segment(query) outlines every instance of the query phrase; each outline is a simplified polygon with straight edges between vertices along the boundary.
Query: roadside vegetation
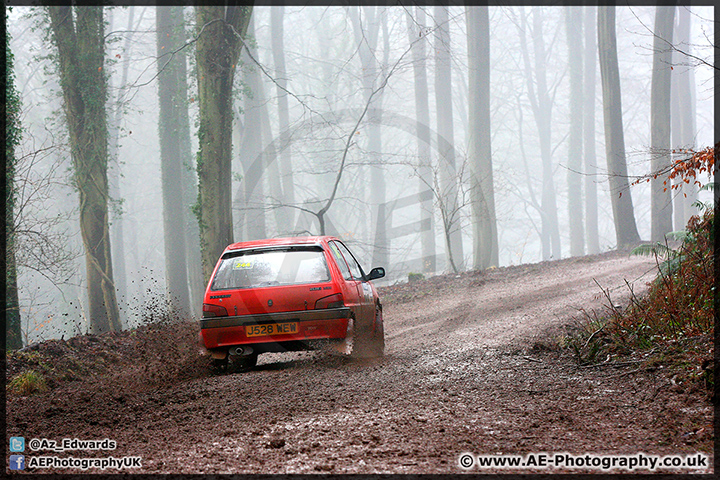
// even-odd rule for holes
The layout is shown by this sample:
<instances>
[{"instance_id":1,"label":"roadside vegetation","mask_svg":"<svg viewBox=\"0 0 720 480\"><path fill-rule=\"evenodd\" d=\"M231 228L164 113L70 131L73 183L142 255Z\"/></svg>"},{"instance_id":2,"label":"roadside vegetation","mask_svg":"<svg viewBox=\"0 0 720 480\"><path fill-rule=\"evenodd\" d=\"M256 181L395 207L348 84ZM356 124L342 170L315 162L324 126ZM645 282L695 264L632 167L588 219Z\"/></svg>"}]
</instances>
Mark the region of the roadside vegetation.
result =
<instances>
[{"instance_id":1,"label":"roadside vegetation","mask_svg":"<svg viewBox=\"0 0 720 480\"><path fill-rule=\"evenodd\" d=\"M170 381L179 381L207 375L207 359L201 352L198 343L198 324L168 309L158 308L152 318L148 318L148 324L131 330L80 335L69 339L50 340L33 344L19 350L6 352L6 394L25 396L39 394L65 386L91 383L96 388L116 389L119 384L126 390L131 388L152 388Z\"/></svg>"},{"instance_id":2,"label":"roadside vegetation","mask_svg":"<svg viewBox=\"0 0 720 480\"><path fill-rule=\"evenodd\" d=\"M658 272L647 294L639 298L631 291L630 304L624 308L615 304L608 291L603 290L607 300L604 312L584 312L578 331L565 344L571 349L579 365L586 366L611 365L633 367L638 370L664 370L669 374L674 391L691 393L701 391L711 398L714 390L714 307L715 283L713 256L714 234L714 213L711 205L697 202L702 212L690 219L685 231L669 234L665 244L642 245L632 250L631 254L656 256ZM713 149L706 149L674 167L670 175L695 179L697 173L710 172L714 163Z\"/></svg>"},{"instance_id":3,"label":"roadside vegetation","mask_svg":"<svg viewBox=\"0 0 720 480\"><path fill-rule=\"evenodd\" d=\"M48 390L45 377L34 370L30 369L23 372L12 379L7 386L7 390L22 395L29 395L37 392L40 393Z\"/></svg>"}]
</instances>

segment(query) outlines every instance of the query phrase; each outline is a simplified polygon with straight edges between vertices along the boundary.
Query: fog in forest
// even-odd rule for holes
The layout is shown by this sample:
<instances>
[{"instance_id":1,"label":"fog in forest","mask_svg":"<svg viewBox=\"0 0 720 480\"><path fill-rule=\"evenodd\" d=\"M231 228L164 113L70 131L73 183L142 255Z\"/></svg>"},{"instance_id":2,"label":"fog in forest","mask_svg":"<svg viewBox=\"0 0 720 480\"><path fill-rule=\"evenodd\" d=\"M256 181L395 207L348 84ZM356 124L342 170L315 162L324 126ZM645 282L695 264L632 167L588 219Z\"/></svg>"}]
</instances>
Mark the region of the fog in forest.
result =
<instances>
[{"instance_id":1,"label":"fog in forest","mask_svg":"<svg viewBox=\"0 0 720 480\"><path fill-rule=\"evenodd\" d=\"M407 281L409 273L432 275L531 263L609 251L619 247L612 198L632 199L632 214L640 239L649 242L652 236L652 181L657 163L682 157L668 150L701 149L714 144L714 12L711 6L676 7L670 16L672 39L662 39L655 27L663 13L650 6L613 8L619 88L622 126L627 174L624 190L612 189L606 150L606 116L598 44L598 13L607 7L438 7L409 5L348 7L256 6L249 17L232 84L231 168L222 178L230 184L233 241L326 233L343 239L366 270L383 265L388 275L378 285ZM168 298L184 297L194 317L199 317L205 285L197 218L201 126L198 63L202 35L212 35L216 21L201 26L195 7L161 7L168 14L160 18L156 6L104 7L104 62L98 70L107 80L106 118L109 231L113 279L123 329L154 321L167 311ZM14 7L6 15L15 86L20 98L21 139L15 150L13 231L17 284L23 344L92 332L88 294L87 259L80 226L81 210L58 59L49 16L44 8ZM700 201L711 202L713 193L689 184L660 196L658 215L670 222L665 232L682 230ZM668 72L669 113L656 117L669 126L661 149L652 134L654 70ZM166 136L176 171L164 183L160 137ZM163 100L175 110L180 121L159 118ZM170 286L168 270L179 267L182 287ZM483 47L489 39L489 62Z\"/></svg>"}]
</instances>

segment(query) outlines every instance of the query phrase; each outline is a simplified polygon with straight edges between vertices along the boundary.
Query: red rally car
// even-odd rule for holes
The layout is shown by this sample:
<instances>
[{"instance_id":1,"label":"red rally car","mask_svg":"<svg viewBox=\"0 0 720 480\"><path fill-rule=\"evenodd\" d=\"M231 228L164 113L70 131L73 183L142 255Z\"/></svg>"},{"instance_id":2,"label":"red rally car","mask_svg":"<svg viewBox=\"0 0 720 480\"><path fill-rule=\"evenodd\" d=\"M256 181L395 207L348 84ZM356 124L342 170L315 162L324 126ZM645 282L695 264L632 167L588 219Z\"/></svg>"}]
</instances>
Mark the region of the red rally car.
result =
<instances>
[{"instance_id":1,"label":"red rally car","mask_svg":"<svg viewBox=\"0 0 720 480\"><path fill-rule=\"evenodd\" d=\"M384 335L381 302L371 280L381 278L386 274L382 267L373 268L367 275L350 251L339 239L329 236L317 236L260 240L231 244L224 251L216 265L205 293L201 326L202 341L212 356L214 369L224 370L231 360L240 369L254 366L260 353L317 349L329 343L341 344L355 357L376 357L384 354Z\"/></svg>"}]
</instances>

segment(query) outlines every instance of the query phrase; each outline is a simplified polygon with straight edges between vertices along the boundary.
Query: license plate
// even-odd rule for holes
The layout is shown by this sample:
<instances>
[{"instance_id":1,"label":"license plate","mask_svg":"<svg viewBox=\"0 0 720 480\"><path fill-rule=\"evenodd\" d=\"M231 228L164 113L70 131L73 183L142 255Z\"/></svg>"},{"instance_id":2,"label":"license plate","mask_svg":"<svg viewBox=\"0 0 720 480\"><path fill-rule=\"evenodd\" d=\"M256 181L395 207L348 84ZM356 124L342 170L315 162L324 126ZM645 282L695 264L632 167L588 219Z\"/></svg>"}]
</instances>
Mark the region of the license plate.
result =
<instances>
[{"instance_id":1,"label":"license plate","mask_svg":"<svg viewBox=\"0 0 720 480\"><path fill-rule=\"evenodd\" d=\"M257 325L248 325L245 327L246 331L246 336L250 337L259 336L279 335L284 334L293 334L298 332L298 322L293 322L291 323L265 324Z\"/></svg>"}]
</instances>

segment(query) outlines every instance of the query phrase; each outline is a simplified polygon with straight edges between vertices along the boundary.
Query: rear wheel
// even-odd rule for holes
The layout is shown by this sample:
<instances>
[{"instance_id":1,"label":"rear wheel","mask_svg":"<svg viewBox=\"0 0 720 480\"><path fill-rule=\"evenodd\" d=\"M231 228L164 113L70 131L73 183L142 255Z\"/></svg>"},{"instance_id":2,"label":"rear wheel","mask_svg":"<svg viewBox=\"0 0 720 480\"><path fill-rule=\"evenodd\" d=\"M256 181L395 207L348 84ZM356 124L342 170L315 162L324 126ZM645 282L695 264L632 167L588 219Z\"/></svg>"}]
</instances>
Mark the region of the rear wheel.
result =
<instances>
[{"instance_id":1,"label":"rear wheel","mask_svg":"<svg viewBox=\"0 0 720 480\"><path fill-rule=\"evenodd\" d=\"M246 370L255 366L256 366L258 358L258 354L252 354L246 356L236 357L232 359L233 366L235 371L241 371Z\"/></svg>"},{"instance_id":2,"label":"rear wheel","mask_svg":"<svg viewBox=\"0 0 720 480\"><path fill-rule=\"evenodd\" d=\"M380 357L384 355L385 342L384 333L384 325L383 318L382 309L381 305L376 305L375 326L375 330L372 343L375 352L375 356Z\"/></svg>"},{"instance_id":3,"label":"rear wheel","mask_svg":"<svg viewBox=\"0 0 720 480\"><path fill-rule=\"evenodd\" d=\"M364 325L359 322L355 322L355 326L353 334L352 351L352 356L358 358L371 358L382 357L384 354L384 328L382 314L382 306L376 305L374 322L369 324Z\"/></svg>"},{"instance_id":4,"label":"rear wheel","mask_svg":"<svg viewBox=\"0 0 720 480\"><path fill-rule=\"evenodd\" d=\"M227 355L224 359L219 359L211 358L209 368L212 373L218 375L226 373L228 369L228 360Z\"/></svg>"}]
</instances>

